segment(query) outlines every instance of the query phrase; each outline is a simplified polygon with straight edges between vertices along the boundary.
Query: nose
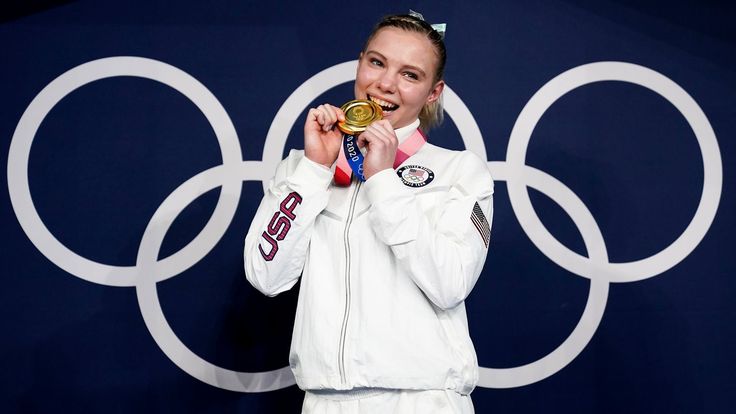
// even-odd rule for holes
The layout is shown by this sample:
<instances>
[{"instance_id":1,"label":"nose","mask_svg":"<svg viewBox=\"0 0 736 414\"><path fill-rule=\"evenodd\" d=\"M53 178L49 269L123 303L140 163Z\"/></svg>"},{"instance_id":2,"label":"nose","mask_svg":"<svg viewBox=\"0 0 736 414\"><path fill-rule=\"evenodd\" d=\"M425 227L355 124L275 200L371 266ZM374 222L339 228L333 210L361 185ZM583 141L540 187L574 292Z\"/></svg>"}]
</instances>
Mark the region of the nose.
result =
<instances>
[{"instance_id":1,"label":"nose","mask_svg":"<svg viewBox=\"0 0 736 414\"><path fill-rule=\"evenodd\" d=\"M396 82L394 76L388 71L384 72L379 80L378 85L381 90L385 92L391 93L395 92L396 88Z\"/></svg>"}]
</instances>

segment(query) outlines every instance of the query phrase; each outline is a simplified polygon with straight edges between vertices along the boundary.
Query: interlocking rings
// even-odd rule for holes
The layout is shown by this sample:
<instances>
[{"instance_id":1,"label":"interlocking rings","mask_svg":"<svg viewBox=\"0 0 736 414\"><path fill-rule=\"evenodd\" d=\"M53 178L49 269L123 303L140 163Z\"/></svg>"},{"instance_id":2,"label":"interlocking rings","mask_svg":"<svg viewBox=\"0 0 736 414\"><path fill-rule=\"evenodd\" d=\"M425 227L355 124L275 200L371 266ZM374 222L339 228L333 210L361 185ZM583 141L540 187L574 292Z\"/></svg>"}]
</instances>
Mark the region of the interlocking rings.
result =
<instances>
[{"instance_id":1,"label":"interlocking rings","mask_svg":"<svg viewBox=\"0 0 736 414\"><path fill-rule=\"evenodd\" d=\"M576 67L557 76L542 87L525 106L516 121L509 140L506 163L488 163L495 178L503 177L506 181L513 211L525 232L540 251L558 265L575 274L591 279L590 295L581 319L571 334L559 347L542 359L520 367L504 369L482 368L479 385L494 388L516 387L533 383L557 372L574 359L591 339L603 315L609 282L632 282L655 276L673 267L693 251L707 232L716 214L722 187L722 162L715 134L702 109L679 85L653 70L634 64L619 62L597 62ZM544 112L560 97L578 87L600 81L620 81L634 83L656 92L673 104L684 116L695 134L701 150L704 164L704 181L700 204L691 222L681 236L667 248L648 258L628 263L610 263L607 258L605 244L598 226L590 211L571 190L549 175L525 165L526 150L533 130ZM589 257L585 258L567 248L548 232L534 210L526 186L534 188L557 202L572 219L583 237Z\"/></svg>"},{"instance_id":2,"label":"interlocking rings","mask_svg":"<svg viewBox=\"0 0 736 414\"><path fill-rule=\"evenodd\" d=\"M507 166L510 170L511 179L508 183L509 196L515 213L525 231L540 250L561 267L579 275L590 274L615 282L629 282L641 280L655 276L670 269L692 252L702 239L712 223L718 207L722 185L722 166L720 152L714 131L702 110L689 94L674 82L653 70L636 65L618 62L599 62L580 66L562 73L542 87L530 100L520 114L512 131L507 152ZM597 263L573 252L560 243L546 230L534 211L524 186L524 175L522 171L525 164L525 155L532 131L543 114L559 97L580 86L601 81L620 81L633 83L648 88L664 97L681 112L692 129L698 142L702 155L704 170L703 188L699 205L691 222L683 233L668 247L648 258L629 263ZM597 226L592 217L587 226Z\"/></svg>"},{"instance_id":3,"label":"interlocking rings","mask_svg":"<svg viewBox=\"0 0 736 414\"><path fill-rule=\"evenodd\" d=\"M85 63L62 74L39 93L22 115L11 142L8 160L8 185L12 205L22 228L35 246L57 266L82 279L110 286L131 286L136 288L139 306L147 327L163 352L185 372L208 384L233 391L260 392L282 388L295 384L288 366L274 371L252 373L232 371L209 363L195 354L182 343L165 320L155 285L188 269L204 257L220 239L232 220L244 181L261 180L264 187L281 158L288 134L303 109L323 92L353 79L358 61L345 62L321 71L296 89L278 111L267 134L262 161L243 161L236 131L225 109L206 87L185 72L156 60L134 57L111 57ZM618 62L597 62L568 70L544 85L530 100L520 114L510 137L506 161L489 161L489 168L497 181L507 181L512 208L523 229L540 251L560 266L573 273L590 279L589 297L580 320L568 338L547 356L520 367L497 369L481 367L479 386L491 388L519 387L539 381L559 371L581 353L595 332L604 312L610 282L631 282L655 276L673 267L693 251L710 228L719 204L722 184L722 165L720 153L713 129L699 106L681 87L661 74L637 65ZM223 163L200 173L186 181L167 197L149 221L140 244L135 267L105 265L83 258L60 243L46 228L33 205L27 173L31 145L40 124L51 109L67 94L92 81L116 76L135 76L159 81L181 92L201 110L212 126L221 149ZM696 136L702 153L705 171L702 196L694 217L682 235L669 246L651 257L630 263L610 263L600 229L586 206L568 187L549 175L525 164L525 153L533 129L542 115L559 97L580 86L604 80L624 81L641 85L663 96L683 114ZM157 260L163 239L174 220L197 197L217 187L222 187L217 205L205 227L187 246L167 258ZM569 250L548 232L532 208L526 187L534 188L556 201L571 218L581 234L588 254L587 258ZM487 159L482 136L473 116L462 101L450 88L445 87L445 109L457 126L466 148Z\"/></svg>"},{"instance_id":4,"label":"interlocking rings","mask_svg":"<svg viewBox=\"0 0 736 414\"><path fill-rule=\"evenodd\" d=\"M294 379L288 367L272 371L255 373L236 372L213 365L196 355L181 342L166 321L157 296L156 283L185 271L208 254L225 232L235 214L243 182L250 179L269 180L259 162L245 162L240 158L241 150L235 129L226 111L212 93L193 77L170 65L154 60L135 57L110 57L89 62L67 71L53 81L37 95L21 117L11 142L8 165L8 185L12 205L22 227L35 246L57 266L82 279L109 286L132 286L136 288L140 309L147 327L163 352L178 366L192 376L208 384L233 391L260 392L278 389L294 384ZM34 207L29 189L27 171L31 145L40 124L51 109L67 94L90 82L116 76L133 76L155 80L176 89L188 98L200 109L212 126L221 148L223 164L199 173L181 185L159 206L146 227L138 252L136 266L130 267L105 265L83 258L62 245L46 228ZM199 196L216 187L222 187L218 203L203 230L186 246L176 253L159 261L157 257L165 234L180 212Z\"/></svg>"}]
</instances>

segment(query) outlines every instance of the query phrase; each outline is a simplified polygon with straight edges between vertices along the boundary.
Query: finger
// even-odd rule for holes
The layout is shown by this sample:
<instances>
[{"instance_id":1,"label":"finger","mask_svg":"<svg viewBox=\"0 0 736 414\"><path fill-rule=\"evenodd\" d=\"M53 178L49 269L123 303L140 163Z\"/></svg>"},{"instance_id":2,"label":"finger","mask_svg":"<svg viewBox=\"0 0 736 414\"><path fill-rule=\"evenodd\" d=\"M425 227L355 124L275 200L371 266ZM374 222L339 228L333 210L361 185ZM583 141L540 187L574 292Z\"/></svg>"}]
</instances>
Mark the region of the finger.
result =
<instances>
[{"instance_id":1,"label":"finger","mask_svg":"<svg viewBox=\"0 0 736 414\"><path fill-rule=\"evenodd\" d=\"M344 122L345 120L345 115L344 110L343 112L341 108L337 108L336 106L336 112L338 116L339 121Z\"/></svg>"},{"instance_id":2,"label":"finger","mask_svg":"<svg viewBox=\"0 0 736 414\"><path fill-rule=\"evenodd\" d=\"M358 136L357 143L359 147L368 146L381 141L381 138L377 132L369 127Z\"/></svg>"},{"instance_id":3,"label":"finger","mask_svg":"<svg viewBox=\"0 0 736 414\"><path fill-rule=\"evenodd\" d=\"M316 116L315 118L321 129L323 127L325 123L325 119L324 114L318 107L316 110Z\"/></svg>"},{"instance_id":4,"label":"finger","mask_svg":"<svg viewBox=\"0 0 736 414\"><path fill-rule=\"evenodd\" d=\"M317 121L317 119L319 112L316 108L310 108L308 114L308 120L312 120Z\"/></svg>"},{"instance_id":5,"label":"finger","mask_svg":"<svg viewBox=\"0 0 736 414\"><path fill-rule=\"evenodd\" d=\"M387 130L384 125L374 123L366 129L370 137L375 137L374 140L380 140L383 145L392 145L393 142L396 141L395 135L393 129L391 129L389 124L389 129Z\"/></svg>"},{"instance_id":6,"label":"finger","mask_svg":"<svg viewBox=\"0 0 736 414\"><path fill-rule=\"evenodd\" d=\"M379 150L382 148L391 146L391 142L384 132L375 127L367 129L359 136L358 141L358 146L366 146L369 151L375 150Z\"/></svg>"},{"instance_id":7,"label":"finger","mask_svg":"<svg viewBox=\"0 0 736 414\"><path fill-rule=\"evenodd\" d=\"M308 113L307 120L307 124L311 124L310 128L313 129L321 129L322 127L322 120L320 120L320 111L316 108L311 108Z\"/></svg>"},{"instance_id":8,"label":"finger","mask_svg":"<svg viewBox=\"0 0 736 414\"><path fill-rule=\"evenodd\" d=\"M318 111L317 118L318 122L323 130L327 121L327 119L323 105L321 105L317 107L317 113Z\"/></svg>"},{"instance_id":9,"label":"finger","mask_svg":"<svg viewBox=\"0 0 736 414\"><path fill-rule=\"evenodd\" d=\"M323 104L317 107L321 115L321 120L320 125L324 131L329 131L335 123L337 118L332 110L330 105L326 104Z\"/></svg>"},{"instance_id":10,"label":"finger","mask_svg":"<svg viewBox=\"0 0 736 414\"><path fill-rule=\"evenodd\" d=\"M324 104L319 106L324 109L325 113L329 115L333 122L341 121L345 121L345 115L341 108L328 104Z\"/></svg>"},{"instance_id":11,"label":"finger","mask_svg":"<svg viewBox=\"0 0 736 414\"><path fill-rule=\"evenodd\" d=\"M357 146L361 148L367 145L370 133L367 133L367 130L357 136Z\"/></svg>"},{"instance_id":12,"label":"finger","mask_svg":"<svg viewBox=\"0 0 736 414\"><path fill-rule=\"evenodd\" d=\"M388 120L380 120L372 124L381 135L386 137L390 139L396 137L395 132L391 124Z\"/></svg>"},{"instance_id":13,"label":"finger","mask_svg":"<svg viewBox=\"0 0 736 414\"><path fill-rule=\"evenodd\" d=\"M337 122L338 118L337 114L335 110L336 109L335 107L331 105L325 104L324 107L325 112L328 118L328 123L329 121L330 128Z\"/></svg>"},{"instance_id":14,"label":"finger","mask_svg":"<svg viewBox=\"0 0 736 414\"><path fill-rule=\"evenodd\" d=\"M383 121L376 121L372 123L366 128L366 131L368 131L378 136L385 136L386 134L385 128L383 127L381 123Z\"/></svg>"}]
</instances>

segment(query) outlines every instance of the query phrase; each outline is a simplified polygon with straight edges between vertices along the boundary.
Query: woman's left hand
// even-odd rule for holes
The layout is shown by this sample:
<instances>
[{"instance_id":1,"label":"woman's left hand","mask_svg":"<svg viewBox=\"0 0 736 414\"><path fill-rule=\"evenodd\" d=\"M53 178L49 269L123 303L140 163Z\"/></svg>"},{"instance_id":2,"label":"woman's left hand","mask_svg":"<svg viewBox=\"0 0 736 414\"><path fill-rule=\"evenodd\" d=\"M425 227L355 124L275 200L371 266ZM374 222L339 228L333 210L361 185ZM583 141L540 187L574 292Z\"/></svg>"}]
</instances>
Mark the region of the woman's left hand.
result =
<instances>
[{"instance_id":1,"label":"woman's left hand","mask_svg":"<svg viewBox=\"0 0 736 414\"><path fill-rule=\"evenodd\" d=\"M395 158L398 145L398 141L391 123L387 120L379 120L368 126L365 131L359 135L357 143L359 147L366 147L367 151L364 161L364 175L367 180L376 173L385 169L392 168Z\"/></svg>"}]
</instances>

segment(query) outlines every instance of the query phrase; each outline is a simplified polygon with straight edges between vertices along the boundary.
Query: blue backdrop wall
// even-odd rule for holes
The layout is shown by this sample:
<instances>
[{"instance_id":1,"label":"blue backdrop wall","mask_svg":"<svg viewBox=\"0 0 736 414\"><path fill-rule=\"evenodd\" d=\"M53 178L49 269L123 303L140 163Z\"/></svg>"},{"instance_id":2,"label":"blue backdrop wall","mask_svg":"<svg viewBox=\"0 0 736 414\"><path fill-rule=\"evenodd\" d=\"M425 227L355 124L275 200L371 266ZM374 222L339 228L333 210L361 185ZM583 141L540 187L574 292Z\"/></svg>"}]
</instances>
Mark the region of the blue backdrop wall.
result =
<instances>
[{"instance_id":1,"label":"blue backdrop wall","mask_svg":"<svg viewBox=\"0 0 736 414\"><path fill-rule=\"evenodd\" d=\"M158 2L24 2L4 7L0 29L2 50L0 131L8 190L0 193L3 240L2 250L0 412L206 412L275 413L298 412L303 397L286 368L297 289L272 299L261 296L245 280L242 267L243 238L271 173L289 148L302 148L300 132L306 108L316 103L340 104L351 98L355 59L373 23L384 14L418 9L432 22L447 22L446 124L430 133L431 141L450 148L470 148L488 161L496 182L492 245L482 276L466 304L482 376L473 396L478 413L501 412L732 412L736 406L736 292L734 246L734 120L736 116L736 6L714 2L538 1L486 2Z\"/></svg>"}]
</instances>

